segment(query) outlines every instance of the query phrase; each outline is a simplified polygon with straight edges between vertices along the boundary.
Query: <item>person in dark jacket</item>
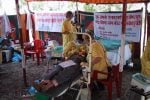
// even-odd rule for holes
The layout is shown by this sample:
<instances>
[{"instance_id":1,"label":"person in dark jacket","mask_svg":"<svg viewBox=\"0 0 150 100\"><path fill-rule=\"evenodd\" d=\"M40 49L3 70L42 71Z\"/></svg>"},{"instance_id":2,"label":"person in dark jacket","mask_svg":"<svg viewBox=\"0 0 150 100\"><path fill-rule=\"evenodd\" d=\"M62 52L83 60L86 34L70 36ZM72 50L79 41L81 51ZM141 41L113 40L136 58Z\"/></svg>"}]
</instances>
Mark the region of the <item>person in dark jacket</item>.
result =
<instances>
[{"instance_id":1,"label":"person in dark jacket","mask_svg":"<svg viewBox=\"0 0 150 100\"><path fill-rule=\"evenodd\" d=\"M80 64L81 62L85 62L86 60L86 54L87 54L84 50L84 53L82 49L81 51L79 46L79 49L75 50L73 50L74 52L70 57L66 60L54 66L44 77L42 81L38 84L34 84L34 87L39 91L47 92L52 88L54 88L58 86L68 82L72 82L80 73L81 75L81 68Z\"/></svg>"}]
</instances>

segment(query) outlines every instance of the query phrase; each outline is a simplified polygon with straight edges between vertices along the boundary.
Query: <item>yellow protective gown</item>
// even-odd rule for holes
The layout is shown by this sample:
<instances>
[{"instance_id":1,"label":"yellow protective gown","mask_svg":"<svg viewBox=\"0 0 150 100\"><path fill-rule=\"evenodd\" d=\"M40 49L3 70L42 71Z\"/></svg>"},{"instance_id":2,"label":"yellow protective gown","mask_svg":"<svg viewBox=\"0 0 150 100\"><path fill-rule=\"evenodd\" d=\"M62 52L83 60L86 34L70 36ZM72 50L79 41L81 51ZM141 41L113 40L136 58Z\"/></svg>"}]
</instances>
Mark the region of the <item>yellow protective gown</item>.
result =
<instances>
[{"instance_id":1,"label":"yellow protective gown","mask_svg":"<svg viewBox=\"0 0 150 100\"><path fill-rule=\"evenodd\" d=\"M62 33L64 33L64 34L62 34L63 39L63 43L64 51L67 45L67 43L71 42L69 41L74 41L76 38L76 34L72 33L77 31L75 27L72 25L72 21L67 19L65 20L64 21L62 25ZM67 33L65 35L65 33L66 31Z\"/></svg>"},{"instance_id":2,"label":"yellow protective gown","mask_svg":"<svg viewBox=\"0 0 150 100\"><path fill-rule=\"evenodd\" d=\"M92 70L96 70L104 72L108 73L106 72L108 72L107 68L109 65L109 64L106 54L105 49L102 44L101 44L98 42L93 42L91 45L92 50L92 54L91 55L93 60L95 57L100 57L101 59L98 63L92 66ZM106 79L107 77L107 75L101 74L99 74L98 77L98 79Z\"/></svg>"},{"instance_id":3,"label":"yellow protective gown","mask_svg":"<svg viewBox=\"0 0 150 100\"><path fill-rule=\"evenodd\" d=\"M73 41L70 42L69 41L65 49L64 50L63 56L67 59L68 58L75 53L78 52L78 48L75 42Z\"/></svg>"},{"instance_id":4,"label":"yellow protective gown","mask_svg":"<svg viewBox=\"0 0 150 100\"><path fill-rule=\"evenodd\" d=\"M146 45L145 50L143 54L141 59L142 69L141 74L142 72L145 76L150 77L150 37L149 37Z\"/></svg>"},{"instance_id":5,"label":"yellow protective gown","mask_svg":"<svg viewBox=\"0 0 150 100\"><path fill-rule=\"evenodd\" d=\"M88 51L86 45L81 44L83 45L77 45L74 41L70 41L72 42L69 42L64 50L63 56L67 59L68 58L73 55L73 54L78 53L81 55L84 54L82 55L87 54Z\"/></svg>"}]
</instances>

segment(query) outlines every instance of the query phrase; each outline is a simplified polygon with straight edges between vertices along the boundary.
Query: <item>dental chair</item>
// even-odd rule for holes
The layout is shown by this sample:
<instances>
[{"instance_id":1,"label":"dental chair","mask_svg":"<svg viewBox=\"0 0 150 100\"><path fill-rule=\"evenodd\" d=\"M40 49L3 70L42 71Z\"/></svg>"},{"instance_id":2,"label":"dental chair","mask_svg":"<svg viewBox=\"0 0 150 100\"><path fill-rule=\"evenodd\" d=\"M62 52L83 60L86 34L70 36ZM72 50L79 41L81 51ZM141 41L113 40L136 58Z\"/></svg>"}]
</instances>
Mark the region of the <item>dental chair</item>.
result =
<instances>
[{"instance_id":1,"label":"dental chair","mask_svg":"<svg viewBox=\"0 0 150 100\"><path fill-rule=\"evenodd\" d=\"M59 85L56 87L52 88L49 90L45 92L41 92L39 93L49 97L50 100L56 100L54 99L58 100L56 99L64 96L64 95L68 95L70 90L73 91L73 94L71 94L73 97L73 100L78 100L80 99L81 91L83 88L84 86L84 88L88 87L86 77L85 79L83 73L85 73L85 68L80 68L82 69L78 72L76 74L73 78L72 76L72 79L69 80L64 83ZM75 94L76 97L73 96Z\"/></svg>"},{"instance_id":2,"label":"dental chair","mask_svg":"<svg viewBox=\"0 0 150 100\"><path fill-rule=\"evenodd\" d=\"M81 69L79 73L76 73L75 77L72 78L72 80L70 80L65 83L61 84L58 86L49 90L47 93L43 93L47 95L51 98L51 100L55 100L55 98L57 98L61 96L66 93L69 89L77 90L78 92L77 96L76 96L75 100L79 100L80 99L81 91L83 88L88 88L88 93L89 95L87 96L91 96L90 93L90 89L91 73L91 39L90 35L89 35L85 33L74 33L77 34L81 35L83 34L88 35L90 39L89 54L89 65L88 67L86 66L83 67L82 65ZM80 88L76 88L73 86L78 85L79 87ZM87 97L87 100L91 100L89 98L91 97Z\"/></svg>"}]
</instances>

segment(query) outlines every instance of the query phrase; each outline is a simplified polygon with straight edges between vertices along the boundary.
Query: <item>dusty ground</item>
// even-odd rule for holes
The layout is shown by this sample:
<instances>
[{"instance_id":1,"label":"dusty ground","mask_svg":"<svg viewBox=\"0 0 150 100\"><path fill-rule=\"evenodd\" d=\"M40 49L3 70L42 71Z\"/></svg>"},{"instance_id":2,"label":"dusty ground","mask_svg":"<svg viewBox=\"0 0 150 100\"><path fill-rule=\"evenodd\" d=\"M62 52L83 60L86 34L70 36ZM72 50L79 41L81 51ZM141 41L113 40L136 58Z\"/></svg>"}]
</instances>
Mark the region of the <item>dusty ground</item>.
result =
<instances>
[{"instance_id":1,"label":"dusty ground","mask_svg":"<svg viewBox=\"0 0 150 100\"><path fill-rule=\"evenodd\" d=\"M24 94L23 91L28 88L24 86L23 76L21 63L14 63L10 62L10 63L1 64L0 67L0 100L21 100L21 96ZM122 76L123 76L122 85L122 89L121 100L140 100L140 97L134 93L129 90L130 86L131 77L133 73L139 72L133 68L128 68L126 69L125 69ZM31 86L31 84L33 81L41 78L47 67L46 66L46 60L43 61L40 65L41 66L37 66L36 62L31 60L28 60L27 65L27 80L28 86ZM92 100L107 100L107 93L106 89L102 91L95 91L91 92L95 95L92 95ZM58 100L73 100L73 98L69 99L68 96L69 95L64 95ZM113 89L113 100L114 100L118 99L116 97L115 89Z\"/></svg>"}]
</instances>

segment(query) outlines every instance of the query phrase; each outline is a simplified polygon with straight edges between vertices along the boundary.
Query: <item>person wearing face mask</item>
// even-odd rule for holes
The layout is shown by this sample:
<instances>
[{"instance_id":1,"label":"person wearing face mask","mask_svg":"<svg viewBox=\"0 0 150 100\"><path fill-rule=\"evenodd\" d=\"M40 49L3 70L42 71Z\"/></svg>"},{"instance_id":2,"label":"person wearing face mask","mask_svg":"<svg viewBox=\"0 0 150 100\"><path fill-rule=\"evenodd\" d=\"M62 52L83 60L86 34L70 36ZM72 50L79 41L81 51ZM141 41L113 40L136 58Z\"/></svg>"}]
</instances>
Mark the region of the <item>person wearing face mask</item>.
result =
<instances>
[{"instance_id":1,"label":"person wearing face mask","mask_svg":"<svg viewBox=\"0 0 150 100\"><path fill-rule=\"evenodd\" d=\"M91 50L92 48L91 53L91 64L92 66L91 67L93 72L95 70L105 72L103 73L108 73L108 66L110 66L110 63L107 58L106 51L102 44L94 39L94 32L90 30L86 32L88 33L86 34L89 34L90 35L92 39L91 44ZM84 41L88 46L90 42L88 35L87 37L87 35L83 35L82 37ZM107 75L103 74L98 74L98 78L101 79L107 79ZM81 65L83 66L82 64L84 64L83 62Z\"/></svg>"},{"instance_id":2,"label":"person wearing face mask","mask_svg":"<svg viewBox=\"0 0 150 100\"><path fill-rule=\"evenodd\" d=\"M67 11L66 14L66 18L63 22L62 27L62 33L63 45L64 51L66 47L69 42L72 41L76 40L76 34L73 32L77 32L76 28L72 21L73 15L74 14L70 11Z\"/></svg>"}]
</instances>

